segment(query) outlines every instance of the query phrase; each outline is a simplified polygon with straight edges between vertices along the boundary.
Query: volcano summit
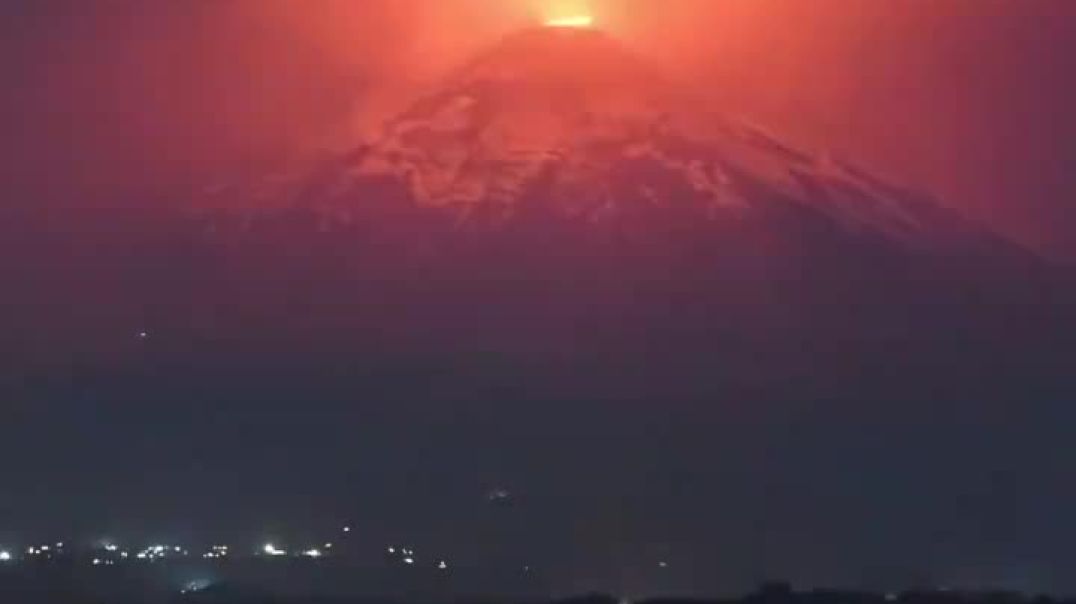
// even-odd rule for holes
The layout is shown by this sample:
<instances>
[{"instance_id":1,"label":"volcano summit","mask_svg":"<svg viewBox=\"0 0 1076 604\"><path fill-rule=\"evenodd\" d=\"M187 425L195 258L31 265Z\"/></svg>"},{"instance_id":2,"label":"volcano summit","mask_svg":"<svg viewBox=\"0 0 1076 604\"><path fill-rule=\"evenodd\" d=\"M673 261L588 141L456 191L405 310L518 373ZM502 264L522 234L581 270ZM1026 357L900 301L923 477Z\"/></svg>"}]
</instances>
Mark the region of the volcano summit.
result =
<instances>
[{"instance_id":1,"label":"volcano summit","mask_svg":"<svg viewBox=\"0 0 1076 604\"><path fill-rule=\"evenodd\" d=\"M946 376L955 357L976 371L1008 361L1049 371L1054 353L1072 343L1064 308L1069 275L944 207L928 195L889 183L847 163L794 150L760 127L716 112L706 100L683 91L614 39L593 29L541 28L512 34L464 66L385 125L377 136L307 172L214 191L204 202L227 209L137 218L137 234L117 238L112 218L94 217L81 244L114 253L117 260L84 267L78 251L70 264L76 274L57 289L87 281L116 283L87 308L108 309L107 316L72 318L129 333L169 334L151 342L177 342L173 355L207 349L199 358L255 359L271 351L285 367L316 358L349 359L391 354L454 359L492 354L506 362L543 359L574 374L598 375L611 368L625 379L709 391L727 380L768 381L775 375L848 377L866 367L891 375L913 366Z\"/></svg>"},{"instance_id":2,"label":"volcano summit","mask_svg":"<svg viewBox=\"0 0 1076 604\"><path fill-rule=\"evenodd\" d=\"M404 340L430 351L446 344L494 352L530 348L601 359L625 353L648 356L656 350L678 350L699 367L719 366L744 376L759 372L758 363L811 372L873 357L879 366L936 361L956 349L978 350L980 341L1012 329L1032 347L1060 309L1031 302L1058 285L1054 268L1017 246L965 219L927 195L889 183L845 162L794 150L763 129L714 110L706 100L681 90L601 30L541 27L509 36L446 78L442 84L386 123L374 139L302 176L257 187L261 199L246 204L288 208L259 212L238 221L212 217L212 233L232 246L290 250L271 270L253 271L275 282L262 287L302 296L311 322L332 331L344 326L366 333L409 333ZM285 270L298 256L314 268L301 270L300 283L317 274L333 274L296 293ZM906 354L923 346L930 355ZM248 308L249 300L228 306Z\"/></svg>"},{"instance_id":3,"label":"volcano summit","mask_svg":"<svg viewBox=\"0 0 1076 604\"><path fill-rule=\"evenodd\" d=\"M376 186L392 183L405 193L404 203L450 211L465 220L506 222L527 203L537 203L562 217L591 222L615 221L643 213L676 213L704 221L780 220L825 225L849 238L867 238L907 248L959 251L1001 245L1000 240L965 221L925 195L888 184L850 165L794 150L758 126L717 114L703 99L684 93L608 35L592 29L541 28L514 34L451 76L442 86L387 123L379 137L303 187L304 194L314 205L342 209L362 205Z\"/></svg>"}]
</instances>

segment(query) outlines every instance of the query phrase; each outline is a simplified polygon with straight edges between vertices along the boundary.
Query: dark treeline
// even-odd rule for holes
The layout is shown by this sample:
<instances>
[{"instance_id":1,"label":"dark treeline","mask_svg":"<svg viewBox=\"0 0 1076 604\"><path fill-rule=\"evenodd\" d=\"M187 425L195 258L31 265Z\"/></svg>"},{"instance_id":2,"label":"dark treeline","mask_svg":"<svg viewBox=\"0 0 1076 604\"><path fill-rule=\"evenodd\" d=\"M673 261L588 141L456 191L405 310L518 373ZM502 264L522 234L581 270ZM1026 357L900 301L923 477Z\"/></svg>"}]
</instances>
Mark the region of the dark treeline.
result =
<instances>
[{"instance_id":1,"label":"dark treeline","mask_svg":"<svg viewBox=\"0 0 1076 604\"><path fill-rule=\"evenodd\" d=\"M142 604L150 603L175 604L425 604L432 602L450 602L460 604L624 604L629 600L605 594L595 593L557 599L544 599L525 596L499 597L482 597L451 594L412 596L324 596L283 595L260 588L221 584L212 585L190 591L184 590L169 593L147 591L118 598L80 591L70 585L53 584L28 590L28 584L8 575L0 586L4 600L26 604ZM1030 594L1006 590L916 589L889 593L847 589L817 589L797 592L785 583L766 583L747 595L721 598L689 597L654 597L633 601L632 604L1073 604L1076 599L1042 594Z\"/></svg>"}]
</instances>

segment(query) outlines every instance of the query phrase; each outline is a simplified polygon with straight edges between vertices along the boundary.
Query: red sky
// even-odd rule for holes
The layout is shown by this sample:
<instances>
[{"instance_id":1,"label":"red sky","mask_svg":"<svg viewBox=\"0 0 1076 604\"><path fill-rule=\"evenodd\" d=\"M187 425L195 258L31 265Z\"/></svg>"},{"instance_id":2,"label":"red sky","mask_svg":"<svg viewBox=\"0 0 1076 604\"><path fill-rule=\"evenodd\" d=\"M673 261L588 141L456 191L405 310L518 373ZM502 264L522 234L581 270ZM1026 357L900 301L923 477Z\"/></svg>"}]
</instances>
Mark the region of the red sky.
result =
<instances>
[{"instance_id":1,"label":"red sky","mask_svg":"<svg viewBox=\"0 0 1076 604\"><path fill-rule=\"evenodd\" d=\"M10 87L5 99L4 179L30 201L45 187L61 197L113 199L113 191L154 188L209 179L218 174L352 136L348 124L370 123L502 33L538 19L548 3L541 0L351 0L146 3L131 1L92 3L54 0L4 8L4 54ZM589 0L601 24L733 112L745 114L800 144L850 157L892 177L938 191L950 204L1042 249L1076 257L1076 116L1076 87L1068 76L1066 56L1076 54L1076 6L1066 0L919 0L863 2L843 0Z\"/></svg>"}]
</instances>

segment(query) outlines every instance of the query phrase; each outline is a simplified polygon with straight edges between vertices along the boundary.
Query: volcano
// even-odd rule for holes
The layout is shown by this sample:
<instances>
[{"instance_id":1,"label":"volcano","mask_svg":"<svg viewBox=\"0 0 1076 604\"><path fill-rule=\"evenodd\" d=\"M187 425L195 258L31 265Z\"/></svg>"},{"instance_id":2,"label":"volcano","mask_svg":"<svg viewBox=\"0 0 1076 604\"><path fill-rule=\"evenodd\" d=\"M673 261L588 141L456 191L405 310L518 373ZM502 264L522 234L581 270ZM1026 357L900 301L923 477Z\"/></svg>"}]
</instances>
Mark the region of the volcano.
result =
<instances>
[{"instance_id":1,"label":"volcano","mask_svg":"<svg viewBox=\"0 0 1076 604\"><path fill-rule=\"evenodd\" d=\"M848 163L795 150L758 126L714 112L709 103L668 81L642 59L599 30L546 27L513 34L449 77L439 88L387 122L379 136L332 166L297 185L309 205L349 213L380 194L378 187L394 188L403 195L397 203L446 211L465 223L509 223L530 203L566 219L593 223L624 222L642 214L677 214L692 221L794 221L808 228L830 228L838 236L908 249L959 253L1016 247L964 219L925 194L890 184Z\"/></svg>"},{"instance_id":2,"label":"volcano","mask_svg":"<svg viewBox=\"0 0 1076 604\"><path fill-rule=\"evenodd\" d=\"M85 252L72 252L72 276L47 293L90 282L113 285L66 294L100 299L85 306L105 316L73 317L66 332L151 333L127 348L169 347L169 354L245 364L270 361L295 373L304 367L399 359L445 367L554 367L559 380L531 378L530 383L585 382L632 392L709 391L730 385L872 383L915 372L932 375L921 383L979 383L966 378L1017 366L1049 371L1074 339L1065 307L1072 298L1071 275L947 208L928 194L887 182L850 163L794 149L761 127L717 111L707 99L686 91L602 31L583 28L540 28L509 35L395 116L372 138L303 172L216 190L199 204L222 209L125 216L132 228L118 230L116 219L96 217L83 223ZM88 267L82 257L111 259Z\"/></svg>"},{"instance_id":3,"label":"volcano","mask_svg":"<svg viewBox=\"0 0 1076 604\"><path fill-rule=\"evenodd\" d=\"M707 100L682 89L614 39L593 29L537 28L509 36L446 78L438 87L392 118L373 139L301 176L258 187L260 199L247 205L285 207L231 223L213 218L215 236L252 245L273 270L253 270L271 281L261 288L300 296L312 322L328 332L377 333L398 344L398 335L422 349L519 350L604 360L627 352L637 363L661 350L680 350L678 365L736 367L738 375L758 374L761 366L796 367L799 372L834 369L872 357L882 366L893 366L892 351L901 350L900 362L937 358L1003 336L1035 341L1057 315L1040 302L1056 280L1048 263L942 205L929 195L885 181L852 164L795 150L764 129L715 110ZM264 250L287 250L275 261L267 260ZM932 352L925 357L906 354L921 346ZM249 299L234 308L258 307ZM295 293L294 282L311 284Z\"/></svg>"}]
</instances>

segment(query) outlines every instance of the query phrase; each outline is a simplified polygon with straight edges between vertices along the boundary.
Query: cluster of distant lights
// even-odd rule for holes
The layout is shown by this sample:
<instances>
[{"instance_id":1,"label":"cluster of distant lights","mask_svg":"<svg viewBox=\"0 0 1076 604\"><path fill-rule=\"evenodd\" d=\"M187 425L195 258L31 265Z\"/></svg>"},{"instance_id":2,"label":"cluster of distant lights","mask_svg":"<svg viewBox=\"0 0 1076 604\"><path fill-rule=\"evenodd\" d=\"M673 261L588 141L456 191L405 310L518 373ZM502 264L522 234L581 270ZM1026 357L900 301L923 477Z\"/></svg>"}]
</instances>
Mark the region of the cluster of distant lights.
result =
<instances>
[{"instance_id":1,"label":"cluster of distant lights","mask_svg":"<svg viewBox=\"0 0 1076 604\"><path fill-rule=\"evenodd\" d=\"M137 551L124 549L118 545L109 541L98 543L91 560L92 566L112 566L132 559L137 561L150 562L179 558L191 558L190 551L182 546L158 544L149 546ZM256 557L269 558L296 557L311 559L319 559L332 553L334 546L333 542L327 542L317 547L310 547L292 552L269 541L253 552ZM64 554L64 542L49 545L31 546L25 550L25 560L39 559L48 560ZM389 546L386 551L391 555L397 555L402 563L409 566L416 564L417 558L415 548ZM199 556L206 560L223 560L229 558L232 551L228 545L214 545ZM12 551L0 548L0 563L11 563L17 560ZM448 570L448 563L440 558L435 565L440 570ZM342 533L351 533L351 528L346 526L342 528Z\"/></svg>"},{"instance_id":2,"label":"cluster of distant lights","mask_svg":"<svg viewBox=\"0 0 1076 604\"><path fill-rule=\"evenodd\" d=\"M311 548L298 551L295 555L300 557L311 558L320 558L333 548L333 543L324 543L324 549L316 548ZM270 557L284 557L289 555L288 550L279 548L271 543L262 546L261 553Z\"/></svg>"},{"instance_id":3,"label":"cluster of distant lights","mask_svg":"<svg viewBox=\"0 0 1076 604\"><path fill-rule=\"evenodd\" d=\"M135 554L135 559L153 561L160 559L164 559L170 556L177 557L188 557L190 552L180 546L168 545L154 545L140 551ZM113 545L105 545L106 551L113 552L117 552L117 546ZM126 559L129 555L128 552L122 551L119 556Z\"/></svg>"},{"instance_id":4,"label":"cluster of distant lights","mask_svg":"<svg viewBox=\"0 0 1076 604\"><path fill-rule=\"evenodd\" d=\"M217 545L211 547L210 550L201 556L205 559L222 559L227 557L229 553L229 549L227 545Z\"/></svg>"},{"instance_id":5,"label":"cluster of distant lights","mask_svg":"<svg viewBox=\"0 0 1076 604\"><path fill-rule=\"evenodd\" d=\"M118 562L132 559L140 561L152 562L173 558L191 558L190 550L181 546L173 545L151 545L133 553L110 542L93 549L94 555L90 563L95 566L113 566ZM64 554L63 544L59 543L54 546L49 545L33 546L26 549L24 559L29 560L51 560ZM220 560L228 558L231 550L228 545L213 545L199 557L206 560ZM327 542L321 547L301 550L295 555L308 558L321 558L334 548L332 542ZM268 543L254 553L272 557L288 556L290 552ZM0 563L17 561L17 557L9 550L0 549Z\"/></svg>"},{"instance_id":6,"label":"cluster of distant lights","mask_svg":"<svg viewBox=\"0 0 1076 604\"><path fill-rule=\"evenodd\" d=\"M403 547L388 546L387 551L388 555L396 556L406 565L415 565L417 561L415 549ZM448 565L447 560L439 559L435 566L440 570L448 570Z\"/></svg>"},{"instance_id":7,"label":"cluster of distant lights","mask_svg":"<svg viewBox=\"0 0 1076 604\"><path fill-rule=\"evenodd\" d=\"M152 545L132 554L114 543L106 542L98 546L91 561L92 566L111 566L133 559L144 562L151 562L179 558L190 558L190 551L182 546L174 545ZM293 557L317 559L330 555L335 545L327 541L320 547L312 547L292 552L271 542L263 545L254 552L255 556L267 559ZM26 559L42 559L49 560L64 553L64 543L59 542L54 545L30 546L26 551ZM418 557L415 548L390 545L386 549L387 554L395 558L407 566L414 566L418 564ZM230 557L231 550L228 545L212 545L207 552L201 553L201 558L207 560L223 560ZM17 558L8 550L0 549L0 564L14 562ZM446 559L436 559L435 568L441 571L446 571L450 568ZM658 567L665 570L670 565L665 561L659 561ZM528 565L523 567L523 572L529 572L533 569ZM348 527L344 527L343 532L348 533L352 530Z\"/></svg>"},{"instance_id":8,"label":"cluster of distant lights","mask_svg":"<svg viewBox=\"0 0 1076 604\"><path fill-rule=\"evenodd\" d=\"M26 549L26 557L51 560L54 556L63 555L64 542L58 542L54 544L48 544L36 546L32 546ZM8 550L0 549L0 562L10 562L15 560L15 556Z\"/></svg>"}]
</instances>

